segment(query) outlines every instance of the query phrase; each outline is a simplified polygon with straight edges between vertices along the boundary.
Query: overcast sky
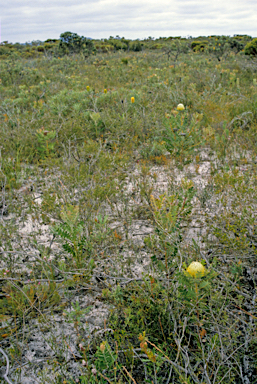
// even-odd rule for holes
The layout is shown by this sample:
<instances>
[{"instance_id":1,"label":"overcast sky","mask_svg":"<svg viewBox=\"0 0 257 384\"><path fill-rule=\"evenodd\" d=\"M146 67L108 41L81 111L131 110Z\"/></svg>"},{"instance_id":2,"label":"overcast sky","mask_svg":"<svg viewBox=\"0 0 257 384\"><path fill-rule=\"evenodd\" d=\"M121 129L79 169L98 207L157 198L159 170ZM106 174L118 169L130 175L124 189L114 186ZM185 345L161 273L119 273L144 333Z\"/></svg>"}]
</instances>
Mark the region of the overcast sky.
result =
<instances>
[{"instance_id":1,"label":"overcast sky","mask_svg":"<svg viewBox=\"0 0 257 384\"><path fill-rule=\"evenodd\" d=\"M98 38L106 38L117 35L132 39L154 37L183 36L222 35L246 34L257 37L257 0L142 0L4 0L0 0L1 41L18 42L23 42L35 40L45 40L49 38L59 38L60 34L67 31L74 32L87 37Z\"/></svg>"}]
</instances>

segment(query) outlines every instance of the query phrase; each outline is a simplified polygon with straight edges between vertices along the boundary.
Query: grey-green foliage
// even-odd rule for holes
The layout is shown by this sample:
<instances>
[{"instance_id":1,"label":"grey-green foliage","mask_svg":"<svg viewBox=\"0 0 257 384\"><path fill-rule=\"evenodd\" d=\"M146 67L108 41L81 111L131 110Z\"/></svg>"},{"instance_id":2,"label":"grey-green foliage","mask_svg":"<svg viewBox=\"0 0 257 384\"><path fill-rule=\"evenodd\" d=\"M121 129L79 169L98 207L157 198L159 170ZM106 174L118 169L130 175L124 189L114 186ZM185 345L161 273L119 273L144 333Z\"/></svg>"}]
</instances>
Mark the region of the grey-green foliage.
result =
<instances>
[{"instance_id":1,"label":"grey-green foliage","mask_svg":"<svg viewBox=\"0 0 257 384\"><path fill-rule=\"evenodd\" d=\"M140 150L140 154L143 159L151 159L155 157L159 157L166 154L167 151L164 144L166 144L164 142L152 141L154 142L149 141L148 143L144 143L141 147Z\"/></svg>"},{"instance_id":2,"label":"grey-green foliage","mask_svg":"<svg viewBox=\"0 0 257 384\"><path fill-rule=\"evenodd\" d=\"M163 131L163 140L166 144L166 147L168 151L177 157L182 159L186 162L190 162L194 156L197 149L203 144L204 140L201 133L200 123L202 118L202 114L194 114L193 118L190 120L187 112L182 111L176 115L168 115L164 123L165 125Z\"/></svg>"},{"instance_id":3,"label":"grey-green foliage","mask_svg":"<svg viewBox=\"0 0 257 384\"><path fill-rule=\"evenodd\" d=\"M83 223L79 217L79 207L77 206L68 205L66 208L63 207L61 214L62 223L54 226L54 233L60 237L64 240L63 245L63 249L71 256L76 267L80 268L86 264L89 270L89 274L93 269L94 265L94 261L91 257L92 249L92 245L85 233Z\"/></svg>"},{"instance_id":4,"label":"grey-green foliage","mask_svg":"<svg viewBox=\"0 0 257 384\"><path fill-rule=\"evenodd\" d=\"M51 112L57 115L62 114L60 115L67 116L72 110L73 109L77 114L78 110L84 110L88 105L89 101L88 96L88 92L86 91L72 91L65 89L64 89L50 98L49 101L49 105Z\"/></svg>"}]
</instances>

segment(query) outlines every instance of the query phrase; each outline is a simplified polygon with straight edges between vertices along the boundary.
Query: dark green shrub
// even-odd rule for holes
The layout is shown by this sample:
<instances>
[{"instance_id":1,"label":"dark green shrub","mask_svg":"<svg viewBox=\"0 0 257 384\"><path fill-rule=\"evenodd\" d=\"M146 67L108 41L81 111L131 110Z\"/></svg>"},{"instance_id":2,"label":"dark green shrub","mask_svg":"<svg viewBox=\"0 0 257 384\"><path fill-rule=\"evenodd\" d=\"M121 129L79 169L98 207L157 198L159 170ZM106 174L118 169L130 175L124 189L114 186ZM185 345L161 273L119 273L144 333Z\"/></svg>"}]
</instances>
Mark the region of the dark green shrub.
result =
<instances>
[{"instance_id":1,"label":"dark green shrub","mask_svg":"<svg viewBox=\"0 0 257 384\"><path fill-rule=\"evenodd\" d=\"M238 53L244 49L244 45L245 45L242 41L235 38L232 38L229 42L230 48L234 50L237 54Z\"/></svg>"},{"instance_id":2,"label":"dark green shrub","mask_svg":"<svg viewBox=\"0 0 257 384\"><path fill-rule=\"evenodd\" d=\"M204 52L206 48L208 45L208 41L194 41L191 43L191 47L194 52L198 52L200 51Z\"/></svg>"},{"instance_id":3,"label":"dark green shrub","mask_svg":"<svg viewBox=\"0 0 257 384\"><path fill-rule=\"evenodd\" d=\"M88 39L83 36L79 36L78 34L70 32L65 32L60 35L59 49L61 53L66 54L70 54L83 53L83 55L88 56L95 51L94 42L93 44L92 40Z\"/></svg>"},{"instance_id":4,"label":"dark green shrub","mask_svg":"<svg viewBox=\"0 0 257 384\"><path fill-rule=\"evenodd\" d=\"M129 46L130 50L135 51L135 52L142 51L142 47L143 47L142 43L138 40L131 42Z\"/></svg>"},{"instance_id":5,"label":"dark green shrub","mask_svg":"<svg viewBox=\"0 0 257 384\"><path fill-rule=\"evenodd\" d=\"M247 55L251 55L256 56L257 54L257 38L254 39L250 42L246 44L245 49L245 54Z\"/></svg>"},{"instance_id":6,"label":"dark green shrub","mask_svg":"<svg viewBox=\"0 0 257 384\"><path fill-rule=\"evenodd\" d=\"M125 50L123 51L127 50L127 44L123 42L122 41L122 40L112 38L112 39L109 40L111 45L113 46L115 51L118 50Z\"/></svg>"}]
</instances>

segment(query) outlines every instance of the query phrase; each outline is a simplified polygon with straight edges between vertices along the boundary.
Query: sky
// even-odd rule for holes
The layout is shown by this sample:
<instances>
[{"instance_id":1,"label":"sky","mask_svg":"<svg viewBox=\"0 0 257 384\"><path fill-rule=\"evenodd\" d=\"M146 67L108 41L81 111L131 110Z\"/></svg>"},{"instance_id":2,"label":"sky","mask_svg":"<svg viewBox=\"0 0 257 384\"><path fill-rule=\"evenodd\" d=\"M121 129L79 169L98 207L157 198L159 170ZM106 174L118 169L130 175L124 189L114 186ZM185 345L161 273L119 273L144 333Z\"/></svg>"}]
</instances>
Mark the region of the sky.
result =
<instances>
[{"instance_id":1,"label":"sky","mask_svg":"<svg viewBox=\"0 0 257 384\"><path fill-rule=\"evenodd\" d=\"M59 38L60 34L67 31L74 32L80 35L97 39L106 38L117 35L131 39L144 39L150 36L155 38L173 36L192 37L214 35L223 35L246 34L257 37L257 0L133 0L30 0L0 0L1 41L18 42L22 43L37 40L43 41L49 38Z\"/></svg>"}]
</instances>

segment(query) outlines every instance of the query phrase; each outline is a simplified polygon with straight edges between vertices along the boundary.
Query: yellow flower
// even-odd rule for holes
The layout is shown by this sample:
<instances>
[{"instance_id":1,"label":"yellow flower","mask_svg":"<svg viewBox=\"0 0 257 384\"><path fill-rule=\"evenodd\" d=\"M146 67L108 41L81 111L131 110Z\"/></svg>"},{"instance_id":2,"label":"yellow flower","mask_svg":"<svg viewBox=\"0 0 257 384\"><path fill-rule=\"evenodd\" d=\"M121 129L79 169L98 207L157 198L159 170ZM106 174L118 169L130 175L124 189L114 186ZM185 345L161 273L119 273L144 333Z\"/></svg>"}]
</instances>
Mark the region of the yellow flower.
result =
<instances>
[{"instance_id":1,"label":"yellow flower","mask_svg":"<svg viewBox=\"0 0 257 384\"><path fill-rule=\"evenodd\" d=\"M195 276L198 274L204 275L205 271L205 267L199 262L192 262L189 266L186 271L193 277L197 277Z\"/></svg>"},{"instance_id":2,"label":"yellow flower","mask_svg":"<svg viewBox=\"0 0 257 384\"><path fill-rule=\"evenodd\" d=\"M135 102L135 98L133 97L131 97L131 103L134 103Z\"/></svg>"},{"instance_id":3,"label":"yellow flower","mask_svg":"<svg viewBox=\"0 0 257 384\"><path fill-rule=\"evenodd\" d=\"M88 92L90 89L90 87L88 86L86 88Z\"/></svg>"},{"instance_id":4,"label":"yellow flower","mask_svg":"<svg viewBox=\"0 0 257 384\"><path fill-rule=\"evenodd\" d=\"M104 93L106 94L107 93L107 89L104 89Z\"/></svg>"},{"instance_id":5,"label":"yellow flower","mask_svg":"<svg viewBox=\"0 0 257 384\"><path fill-rule=\"evenodd\" d=\"M186 108L184 106L182 103L178 104L177 109L177 110L182 111Z\"/></svg>"}]
</instances>

